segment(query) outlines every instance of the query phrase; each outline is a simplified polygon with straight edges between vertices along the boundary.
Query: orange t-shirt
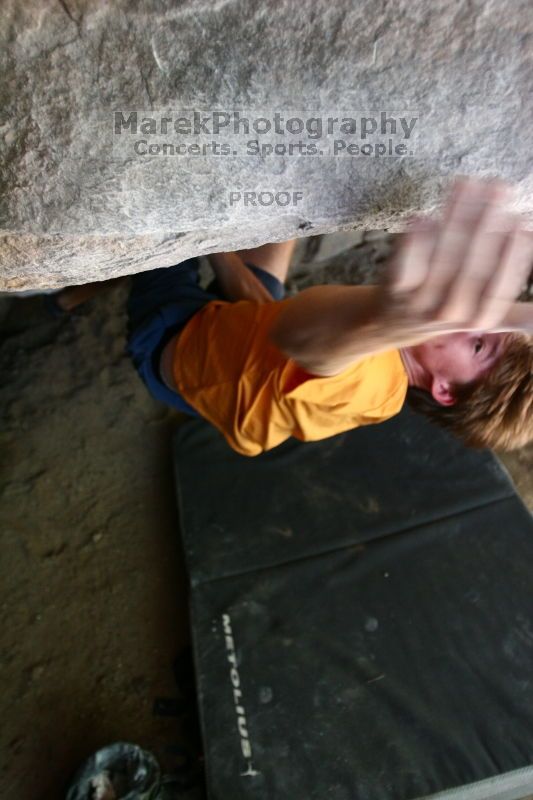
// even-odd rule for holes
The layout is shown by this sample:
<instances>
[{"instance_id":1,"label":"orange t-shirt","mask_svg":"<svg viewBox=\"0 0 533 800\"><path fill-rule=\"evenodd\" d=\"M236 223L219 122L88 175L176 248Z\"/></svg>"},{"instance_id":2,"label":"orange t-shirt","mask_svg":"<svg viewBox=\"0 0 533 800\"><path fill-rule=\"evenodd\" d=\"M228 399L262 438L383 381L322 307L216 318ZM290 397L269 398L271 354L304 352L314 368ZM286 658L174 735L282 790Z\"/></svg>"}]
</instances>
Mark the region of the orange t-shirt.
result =
<instances>
[{"instance_id":1,"label":"orange t-shirt","mask_svg":"<svg viewBox=\"0 0 533 800\"><path fill-rule=\"evenodd\" d=\"M280 351L269 339L269 331L286 300L262 304L244 300L238 302L212 301L195 314L180 333L174 353L173 372L178 391L200 414L220 430L232 448L244 455L253 456L276 446L291 436L305 441L321 439L360 426L384 421L399 412L404 402L408 383L406 374L398 349L363 358L336 376L320 377L311 375Z\"/></svg>"}]
</instances>

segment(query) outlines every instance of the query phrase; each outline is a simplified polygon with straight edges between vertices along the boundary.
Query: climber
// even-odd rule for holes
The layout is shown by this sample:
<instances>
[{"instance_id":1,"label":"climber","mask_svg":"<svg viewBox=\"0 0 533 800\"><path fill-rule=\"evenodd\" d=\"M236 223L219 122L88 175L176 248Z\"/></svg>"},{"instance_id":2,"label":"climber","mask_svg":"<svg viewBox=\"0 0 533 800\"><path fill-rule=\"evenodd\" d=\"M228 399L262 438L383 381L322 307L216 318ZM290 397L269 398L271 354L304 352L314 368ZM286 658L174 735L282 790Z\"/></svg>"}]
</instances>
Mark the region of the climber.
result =
<instances>
[{"instance_id":1,"label":"climber","mask_svg":"<svg viewBox=\"0 0 533 800\"><path fill-rule=\"evenodd\" d=\"M475 446L518 447L533 438L533 313L530 305L514 302L528 278L533 258L533 238L505 208L509 188L499 181L457 180L441 218L416 218L390 259L387 278L380 286L314 286L284 300L284 283L294 245L293 241L209 256L217 279L206 291L198 286L198 259L134 276L129 302L129 351L140 374L155 397L187 413L204 417L220 430L234 450L252 456L277 445L292 435L302 440L318 440L358 426L378 423L399 413L410 390L417 406Z\"/></svg>"}]
</instances>

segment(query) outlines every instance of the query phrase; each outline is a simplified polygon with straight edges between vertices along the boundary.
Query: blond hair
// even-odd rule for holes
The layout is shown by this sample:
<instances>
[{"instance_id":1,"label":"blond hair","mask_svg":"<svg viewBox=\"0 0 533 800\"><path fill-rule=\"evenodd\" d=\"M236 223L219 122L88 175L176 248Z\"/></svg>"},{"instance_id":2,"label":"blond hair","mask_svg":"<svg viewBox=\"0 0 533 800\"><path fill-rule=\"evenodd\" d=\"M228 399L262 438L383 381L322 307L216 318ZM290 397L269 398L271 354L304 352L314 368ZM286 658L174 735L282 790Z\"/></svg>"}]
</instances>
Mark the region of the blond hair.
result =
<instances>
[{"instance_id":1,"label":"blond hair","mask_svg":"<svg viewBox=\"0 0 533 800\"><path fill-rule=\"evenodd\" d=\"M526 334L508 334L504 343L503 352L497 362L483 378L473 384L453 387L457 402L452 406L441 406L426 392L414 392L408 397L411 405L457 435L469 446L511 450L525 445L533 440L533 337Z\"/></svg>"}]
</instances>

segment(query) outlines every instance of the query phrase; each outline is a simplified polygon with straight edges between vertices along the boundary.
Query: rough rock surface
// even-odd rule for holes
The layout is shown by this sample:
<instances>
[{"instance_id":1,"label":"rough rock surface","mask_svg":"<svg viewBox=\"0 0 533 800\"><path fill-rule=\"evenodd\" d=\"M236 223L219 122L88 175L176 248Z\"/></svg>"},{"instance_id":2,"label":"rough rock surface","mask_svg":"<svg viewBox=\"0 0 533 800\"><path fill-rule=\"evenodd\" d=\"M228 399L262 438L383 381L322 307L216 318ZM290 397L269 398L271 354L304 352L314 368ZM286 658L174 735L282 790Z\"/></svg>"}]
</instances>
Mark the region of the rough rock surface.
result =
<instances>
[{"instance_id":1,"label":"rough rock surface","mask_svg":"<svg viewBox=\"0 0 533 800\"><path fill-rule=\"evenodd\" d=\"M254 246L266 241L343 229L400 228L408 213L434 208L449 177L455 173L501 175L517 184L516 210L529 215L533 208L530 132L533 124L529 0L437 0L429 5L425 0L278 0L273 4L244 0L179 0L105 3L101 0L60 0L56 2L4 0L0 22L0 67L2 75L0 140L0 287L9 290L57 286L105 278L174 263L194 253ZM193 117L194 110L203 115L238 112L250 120L283 116L279 134L233 133L230 125L215 136L209 123L206 133L161 133L160 118ZM295 205L244 205L243 199L230 203L230 192L302 192ZM115 111L155 119L160 134L112 134ZM208 145L207 154L136 155L132 142L143 139L152 144ZM387 144L390 137L409 151L403 157L346 156L347 146ZM308 120L319 118L326 133L328 117L338 118L331 135L312 138ZM250 154L247 141L285 146L285 154ZM287 153L288 143L321 148L322 155ZM380 133L381 113L396 120L397 131ZM377 120L378 132L362 140L363 119ZM304 120L303 132L290 133L284 125L290 117ZM356 120L356 132L339 131L342 118ZM229 147L229 154L216 154L208 148L212 142ZM399 122L416 120L408 140ZM335 139L346 147L333 156Z\"/></svg>"}]
</instances>

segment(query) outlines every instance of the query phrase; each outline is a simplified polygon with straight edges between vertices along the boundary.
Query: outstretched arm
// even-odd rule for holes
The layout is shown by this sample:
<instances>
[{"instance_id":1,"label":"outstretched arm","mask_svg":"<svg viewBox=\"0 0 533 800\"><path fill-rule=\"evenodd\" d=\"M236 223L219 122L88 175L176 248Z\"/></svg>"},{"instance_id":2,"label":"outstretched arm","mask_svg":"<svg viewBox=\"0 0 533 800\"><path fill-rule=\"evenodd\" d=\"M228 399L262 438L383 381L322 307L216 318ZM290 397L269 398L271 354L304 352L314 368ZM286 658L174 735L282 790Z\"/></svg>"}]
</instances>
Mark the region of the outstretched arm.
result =
<instances>
[{"instance_id":1,"label":"outstretched arm","mask_svg":"<svg viewBox=\"0 0 533 800\"><path fill-rule=\"evenodd\" d=\"M441 220L418 220L402 238L400 246L390 261L388 278L383 285L370 287L344 286L315 286L287 301L270 334L276 345L304 368L317 375L336 375L364 355L420 343L440 334L460 330L533 330L533 308L527 304L513 303L528 277L533 260L533 235L519 227L518 219L505 212L504 204L508 188L499 182L462 179L456 181Z\"/></svg>"}]
</instances>

